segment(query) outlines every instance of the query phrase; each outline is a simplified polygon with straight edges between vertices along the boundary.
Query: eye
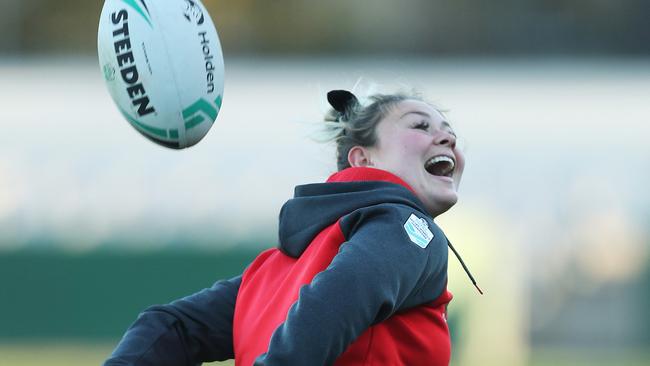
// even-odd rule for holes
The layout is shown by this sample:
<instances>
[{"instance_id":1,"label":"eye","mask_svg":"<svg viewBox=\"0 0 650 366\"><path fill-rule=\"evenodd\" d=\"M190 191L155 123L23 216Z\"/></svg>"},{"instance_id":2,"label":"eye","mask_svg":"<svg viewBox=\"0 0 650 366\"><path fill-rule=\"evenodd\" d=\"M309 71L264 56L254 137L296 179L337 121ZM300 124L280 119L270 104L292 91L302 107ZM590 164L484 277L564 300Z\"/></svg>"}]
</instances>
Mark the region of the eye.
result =
<instances>
[{"instance_id":1,"label":"eye","mask_svg":"<svg viewBox=\"0 0 650 366\"><path fill-rule=\"evenodd\" d=\"M428 121L422 120L413 125L413 128L418 129L425 130L423 131L428 131L430 125Z\"/></svg>"}]
</instances>

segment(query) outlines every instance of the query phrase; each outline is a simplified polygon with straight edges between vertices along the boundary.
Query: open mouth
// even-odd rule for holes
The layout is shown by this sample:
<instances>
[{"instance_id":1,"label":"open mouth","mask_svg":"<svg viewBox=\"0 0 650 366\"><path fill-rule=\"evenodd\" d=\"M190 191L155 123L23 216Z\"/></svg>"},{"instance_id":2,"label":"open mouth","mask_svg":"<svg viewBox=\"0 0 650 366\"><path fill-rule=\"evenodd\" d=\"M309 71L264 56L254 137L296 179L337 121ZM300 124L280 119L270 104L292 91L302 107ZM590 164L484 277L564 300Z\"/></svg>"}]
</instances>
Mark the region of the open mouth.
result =
<instances>
[{"instance_id":1,"label":"open mouth","mask_svg":"<svg viewBox=\"0 0 650 366\"><path fill-rule=\"evenodd\" d=\"M427 161L424 166L425 170L429 173L435 176L440 176L451 177L454 171L455 165L455 161L451 157L443 155L439 155L432 158Z\"/></svg>"}]
</instances>

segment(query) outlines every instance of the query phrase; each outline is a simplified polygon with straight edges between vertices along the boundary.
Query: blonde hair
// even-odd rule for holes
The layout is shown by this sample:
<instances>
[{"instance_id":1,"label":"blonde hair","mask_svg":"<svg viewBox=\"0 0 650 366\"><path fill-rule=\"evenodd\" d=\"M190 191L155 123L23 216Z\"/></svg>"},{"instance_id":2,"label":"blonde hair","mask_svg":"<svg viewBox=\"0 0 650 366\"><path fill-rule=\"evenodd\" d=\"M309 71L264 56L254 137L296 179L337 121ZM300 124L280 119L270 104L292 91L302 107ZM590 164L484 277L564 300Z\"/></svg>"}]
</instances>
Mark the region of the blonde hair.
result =
<instances>
[{"instance_id":1,"label":"blonde hair","mask_svg":"<svg viewBox=\"0 0 650 366\"><path fill-rule=\"evenodd\" d=\"M360 103L350 103L342 112L331 108L324 117L324 125L320 134L322 141L330 141L336 143L336 151L337 169L340 171L349 167L348 153L354 146L371 147L377 143L376 127L398 103L407 100L416 100L426 102L420 94L416 92L405 93L399 92L391 94L374 94L364 99L369 102L365 106ZM434 108L442 113L435 105Z\"/></svg>"}]
</instances>

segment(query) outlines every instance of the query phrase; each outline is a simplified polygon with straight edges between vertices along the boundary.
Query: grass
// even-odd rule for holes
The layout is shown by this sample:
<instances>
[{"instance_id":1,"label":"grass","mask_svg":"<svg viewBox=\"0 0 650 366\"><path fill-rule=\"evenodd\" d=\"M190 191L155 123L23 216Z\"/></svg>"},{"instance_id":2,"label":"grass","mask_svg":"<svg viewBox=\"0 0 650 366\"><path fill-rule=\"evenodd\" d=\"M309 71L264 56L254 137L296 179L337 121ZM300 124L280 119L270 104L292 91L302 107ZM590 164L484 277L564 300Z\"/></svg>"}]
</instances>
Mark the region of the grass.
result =
<instances>
[{"instance_id":1,"label":"grass","mask_svg":"<svg viewBox=\"0 0 650 366\"><path fill-rule=\"evenodd\" d=\"M113 349L114 344L105 344L61 343L47 342L45 343L10 343L0 344L0 365L5 366L76 366L101 365ZM626 366L643 366L650 365L650 350L637 349L613 351L607 351L591 349L587 350L544 348L531 351L531 359L527 366L603 366L607 365ZM215 366L234 366L234 361L203 364ZM524 366L522 365L503 365L507 366Z\"/></svg>"},{"instance_id":2,"label":"grass","mask_svg":"<svg viewBox=\"0 0 650 366\"><path fill-rule=\"evenodd\" d=\"M0 344L0 366L40 366L44 365L53 366L78 366L101 365L109 355L115 345L113 344L98 344L60 343L49 342L45 343L32 343ZM233 366L235 362L221 362L207 363L203 365L224 366Z\"/></svg>"},{"instance_id":3,"label":"grass","mask_svg":"<svg viewBox=\"0 0 650 366\"><path fill-rule=\"evenodd\" d=\"M60 344L54 343L38 344L24 344L6 344L0 345L0 365L15 366L29 366L44 365L55 366L100 365L111 351L112 346L91 344L87 345L71 344L66 343Z\"/></svg>"}]
</instances>

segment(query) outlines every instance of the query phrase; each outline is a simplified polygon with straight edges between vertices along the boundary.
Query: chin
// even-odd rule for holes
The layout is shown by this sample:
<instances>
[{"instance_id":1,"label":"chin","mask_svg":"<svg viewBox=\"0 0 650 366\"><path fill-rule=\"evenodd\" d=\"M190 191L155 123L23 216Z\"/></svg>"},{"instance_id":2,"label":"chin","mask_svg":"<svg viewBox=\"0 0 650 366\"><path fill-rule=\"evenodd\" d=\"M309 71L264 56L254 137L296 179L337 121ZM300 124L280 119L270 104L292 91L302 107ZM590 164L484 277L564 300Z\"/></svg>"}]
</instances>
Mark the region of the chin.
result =
<instances>
[{"instance_id":1,"label":"chin","mask_svg":"<svg viewBox=\"0 0 650 366\"><path fill-rule=\"evenodd\" d=\"M455 193L447 195L443 197L438 196L434 198L433 202L428 208L429 212L433 218L447 211L456 204L458 200L458 196Z\"/></svg>"}]
</instances>

